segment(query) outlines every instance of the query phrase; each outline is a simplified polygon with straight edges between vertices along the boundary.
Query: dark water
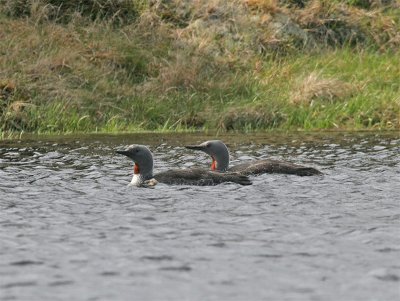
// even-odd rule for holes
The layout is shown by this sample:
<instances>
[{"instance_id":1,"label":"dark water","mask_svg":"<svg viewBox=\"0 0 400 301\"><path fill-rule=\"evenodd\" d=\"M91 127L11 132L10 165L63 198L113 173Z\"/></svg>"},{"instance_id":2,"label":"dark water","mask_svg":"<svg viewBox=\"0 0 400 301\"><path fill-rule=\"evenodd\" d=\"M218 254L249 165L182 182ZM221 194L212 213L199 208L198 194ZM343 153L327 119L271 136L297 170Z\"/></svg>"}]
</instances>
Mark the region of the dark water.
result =
<instances>
[{"instance_id":1,"label":"dark water","mask_svg":"<svg viewBox=\"0 0 400 301\"><path fill-rule=\"evenodd\" d=\"M160 184L153 189L126 187L132 176L132 164L127 158L113 154L115 147L133 143L148 144L155 153L157 171L172 167L204 166L211 162L205 155L186 150L180 145L203 141L210 138L199 135L179 135L85 136L56 139L0 141L0 300L400 300L400 138L398 133L268 134L219 136L230 145L233 163L254 158L277 158L316 167L326 174L322 177L301 177L281 175L265 175L253 178L253 186L225 184L214 187L167 186Z\"/></svg>"}]
</instances>

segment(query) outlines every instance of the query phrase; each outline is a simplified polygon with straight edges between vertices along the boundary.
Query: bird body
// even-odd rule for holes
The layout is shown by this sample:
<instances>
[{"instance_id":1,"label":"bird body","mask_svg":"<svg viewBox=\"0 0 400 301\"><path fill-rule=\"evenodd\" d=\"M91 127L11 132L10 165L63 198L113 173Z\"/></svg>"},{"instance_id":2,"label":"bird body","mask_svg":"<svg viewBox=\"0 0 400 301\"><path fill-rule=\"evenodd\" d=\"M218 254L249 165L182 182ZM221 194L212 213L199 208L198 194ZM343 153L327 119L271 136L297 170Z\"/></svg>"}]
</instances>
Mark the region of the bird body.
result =
<instances>
[{"instance_id":1,"label":"bird body","mask_svg":"<svg viewBox=\"0 0 400 301\"><path fill-rule=\"evenodd\" d=\"M247 185L252 184L247 177L239 174L231 172L227 173L223 173L215 171L210 171L198 168L191 168L189 169L174 169L165 171L165 172L158 173L153 177L158 181L166 184L175 185L189 185L206 186L210 186L220 184L226 182L232 182L237 183L243 185Z\"/></svg>"},{"instance_id":2,"label":"bird body","mask_svg":"<svg viewBox=\"0 0 400 301\"><path fill-rule=\"evenodd\" d=\"M230 172L237 172L244 175L258 175L266 173L272 173L289 174L301 176L308 176L322 174L321 172L314 168L295 164L290 162L282 161L267 159L257 160L238 164L229 169Z\"/></svg>"}]
</instances>

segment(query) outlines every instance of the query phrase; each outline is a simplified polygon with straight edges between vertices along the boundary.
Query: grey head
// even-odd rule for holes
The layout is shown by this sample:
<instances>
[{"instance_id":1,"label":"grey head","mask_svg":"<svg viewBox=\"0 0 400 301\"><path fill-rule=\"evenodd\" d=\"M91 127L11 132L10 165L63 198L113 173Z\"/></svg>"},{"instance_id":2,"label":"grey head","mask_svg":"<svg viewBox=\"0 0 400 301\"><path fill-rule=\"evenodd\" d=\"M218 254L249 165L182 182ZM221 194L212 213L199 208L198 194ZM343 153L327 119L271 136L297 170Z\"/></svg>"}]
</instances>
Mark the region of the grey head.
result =
<instances>
[{"instance_id":1,"label":"grey head","mask_svg":"<svg viewBox=\"0 0 400 301\"><path fill-rule=\"evenodd\" d=\"M199 150L204 152L211 156L212 160L211 170L215 170L217 171L224 172L228 170L229 166L229 152L226 146L222 141L218 140L210 140L197 145L189 145L184 147L194 150Z\"/></svg>"},{"instance_id":2,"label":"grey head","mask_svg":"<svg viewBox=\"0 0 400 301\"><path fill-rule=\"evenodd\" d=\"M134 176L137 175L143 180L147 180L153 177L153 157L151 152L146 146L133 144L121 150L117 150L116 153L124 155L128 157L133 160L135 164L134 167Z\"/></svg>"}]
</instances>

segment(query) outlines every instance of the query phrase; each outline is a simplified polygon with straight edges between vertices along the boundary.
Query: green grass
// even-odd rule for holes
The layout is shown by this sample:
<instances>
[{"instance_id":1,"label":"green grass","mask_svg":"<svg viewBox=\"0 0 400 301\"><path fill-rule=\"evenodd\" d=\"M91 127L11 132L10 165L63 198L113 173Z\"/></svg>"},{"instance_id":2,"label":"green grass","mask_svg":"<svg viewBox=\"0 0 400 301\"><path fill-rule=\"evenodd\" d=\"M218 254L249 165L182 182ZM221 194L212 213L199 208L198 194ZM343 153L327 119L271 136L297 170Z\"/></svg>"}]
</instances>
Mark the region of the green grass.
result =
<instances>
[{"instance_id":1,"label":"green grass","mask_svg":"<svg viewBox=\"0 0 400 301\"><path fill-rule=\"evenodd\" d=\"M254 39L247 30L236 29L244 39L230 38L229 34L197 29L186 34L176 23L169 23L154 12L146 11L134 22L116 26L114 22L95 19L48 20L31 17L16 18L0 13L0 136L5 137L14 132L49 133L158 131L228 130L251 131L276 129L287 130L312 130L335 129L348 130L371 129L400 129L400 53L394 42L389 44L388 40L395 31L392 27L377 37L381 24L392 24L387 20L399 20L399 13L389 9L372 20L360 18L360 28L366 28L372 32L367 44L322 45L316 49L298 49L289 44L289 51L260 53L254 45ZM242 14L238 24L251 28L247 14ZM365 21L373 21L374 27Z\"/></svg>"},{"instance_id":2,"label":"green grass","mask_svg":"<svg viewBox=\"0 0 400 301\"><path fill-rule=\"evenodd\" d=\"M343 128L347 129L374 128L395 128L399 126L400 102L400 66L394 62L400 58L399 53L391 53L379 54L375 52L357 52L351 49L342 49L309 56L300 56L284 62L287 67L278 66L271 67L278 72L273 84L280 93L276 96L282 106L278 109L287 117L279 126L289 129L297 128L312 129ZM347 98L328 101L316 98L313 105L304 105L294 106L287 102L290 92L294 87L292 80L315 71L325 76L338 78L354 86L356 90ZM280 69L285 69L285 74L278 74Z\"/></svg>"},{"instance_id":3,"label":"green grass","mask_svg":"<svg viewBox=\"0 0 400 301\"><path fill-rule=\"evenodd\" d=\"M398 128L400 109L400 67L393 62L400 61L400 54L355 53L348 48L309 56L298 56L284 62L276 62L266 61L261 77L272 77L266 82L238 78L229 87L194 93L178 91L160 95L151 95L136 97L125 95L121 97L117 103L111 100L119 95L109 95L110 100L101 99L83 106L73 105L66 101L56 100L41 105L26 108L27 122L24 126L15 130L29 130L41 133L58 132L66 133L77 132L109 132L153 130L160 131L175 131L199 129L252 130L271 129L304 129L308 130L337 128L342 129L363 129L367 128L384 129ZM295 80L315 70L328 77L333 76L339 78L356 86L356 92L346 99L326 100L317 98L312 105L294 105L289 102L290 93L295 87ZM90 95L97 94L92 85L87 84L86 91Z\"/></svg>"}]
</instances>

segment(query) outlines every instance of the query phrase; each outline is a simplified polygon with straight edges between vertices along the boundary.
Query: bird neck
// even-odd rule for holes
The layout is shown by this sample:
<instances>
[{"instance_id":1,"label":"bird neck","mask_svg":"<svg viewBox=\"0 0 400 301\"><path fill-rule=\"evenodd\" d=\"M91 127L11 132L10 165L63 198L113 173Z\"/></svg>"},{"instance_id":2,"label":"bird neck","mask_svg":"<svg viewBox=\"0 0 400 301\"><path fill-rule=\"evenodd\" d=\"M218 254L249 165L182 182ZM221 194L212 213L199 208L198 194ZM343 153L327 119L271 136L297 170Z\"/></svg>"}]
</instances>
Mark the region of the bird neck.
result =
<instances>
[{"instance_id":1,"label":"bird neck","mask_svg":"<svg viewBox=\"0 0 400 301\"><path fill-rule=\"evenodd\" d=\"M212 155L211 159L212 157L211 170L214 171L216 170L216 166L217 164L215 159Z\"/></svg>"},{"instance_id":2,"label":"bird neck","mask_svg":"<svg viewBox=\"0 0 400 301\"><path fill-rule=\"evenodd\" d=\"M137 174L135 175L140 174L140 169L138 164L136 163L134 163L134 174Z\"/></svg>"},{"instance_id":3,"label":"bird neck","mask_svg":"<svg viewBox=\"0 0 400 301\"><path fill-rule=\"evenodd\" d=\"M136 185L140 185L145 181L150 179L153 178L153 162L140 162L142 163L135 162L134 165L134 174L132 179L131 184Z\"/></svg>"},{"instance_id":4,"label":"bird neck","mask_svg":"<svg viewBox=\"0 0 400 301\"><path fill-rule=\"evenodd\" d=\"M211 156L212 158L211 170L213 170L223 172L227 171L229 167L229 153L227 149L215 155Z\"/></svg>"}]
</instances>

